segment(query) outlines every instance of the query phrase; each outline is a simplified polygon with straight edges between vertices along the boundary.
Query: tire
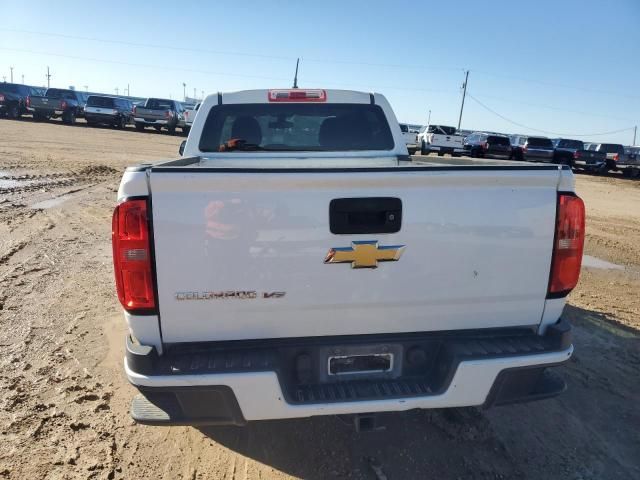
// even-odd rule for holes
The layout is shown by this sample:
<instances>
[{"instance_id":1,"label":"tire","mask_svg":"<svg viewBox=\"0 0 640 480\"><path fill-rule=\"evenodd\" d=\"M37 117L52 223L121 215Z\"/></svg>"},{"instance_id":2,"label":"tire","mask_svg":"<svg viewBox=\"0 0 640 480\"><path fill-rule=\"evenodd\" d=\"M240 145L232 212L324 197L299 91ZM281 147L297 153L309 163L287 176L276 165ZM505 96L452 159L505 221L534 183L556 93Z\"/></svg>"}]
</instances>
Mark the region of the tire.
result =
<instances>
[{"instance_id":1,"label":"tire","mask_svg":"<svg viewBox=\"0 0 640 480\"><path fill-rule=\"evenodd\" d=\"M191 127L187 126L183 127L182 128L182 133L186 136L188 136L191 129Z\"/></svg>"},{"instance_id":2,"label":"tire","mask_svg":"<svg viewBox=\"0 0 640 480\"><path fill-rule=\"evenodd\" d=\"M440 157L444 156L444 153L440 151L437 152L438 157Z\"/></svg>"},{"instance_id":3,"label":"tire","mask_svg":"<svg viewBox=\"0 0 640 480\"><path fill-rule=\"evenodd\" d=\"M115 126L117 128L121 130L125 129L127 124L127 121L125 117L120 117Z\"/></svg>"},{"instance_id":4,"label":"tire","mask_svg":"<svg viewBox=\"0 0 640 480\"><path fill-rule=\"evenodd\" d=\"M627 178L631 178L632 176L632 171L634 171L630 168L626 168L622 170L623 177Z\"/></svg>"},{"instance_id":5,"label":"tire","mask_svg":"<svg viewBox=\"0 0 640 480\"><path fill-rule=\"evenodd\" d=\"M415 154L417 151L417 149L408 149L409 156L410 155L415 155Z\"/></svg>"},{"instance_id":6,"label":"tire","mask_svg":"<svg viewBox=\"0 0 640 480\"><path fill-rule=\"evenodd\" d=\"M9 119L13 119L15 120L20 118L21 116L19 108L17 104L13 104L8 107L7 112L7 116Z\"/></svg>"},{"instance_id":7,"label":"tire","mask_svg":"<svg viewBox=\"0 0 640 480\"><path fill-rule=\"evenodd\" d=\"M176 129L176 127L174 126L170 126L167 128L169 136L170 135L175 135Z\"/></svg>"},{"instance_id":8,"label":"tire","mask_svg":"<svg viewBox=\"0 0 640 480\"><path fill-rule=\"evenodd\" d=\"M67 112L65 112L62 117L63 124L64 123L68 125L74 125L76 122L76 117L75 112L71 111Z\"/></svg>"},{"instance_id":9,"label":"tire","mask_svg":"<svg viewBox=\"0 0 640 480\"><path fill-rule=\"evenodd\" d=\"M162 131L162 127L160 126L156 126L154 127L156 131L160 133Z\"/></svg>"},{"instance_id":10,"label":"tire","mask_svg":"<svg viewBox=\"0 0 640 480\"><path fill-rule=\"evenodd\" d=\"M144 124L139 123L135 123L135 126L136 130L141 132L144 131L145 127Z\"/></svg>"}]
</instances>

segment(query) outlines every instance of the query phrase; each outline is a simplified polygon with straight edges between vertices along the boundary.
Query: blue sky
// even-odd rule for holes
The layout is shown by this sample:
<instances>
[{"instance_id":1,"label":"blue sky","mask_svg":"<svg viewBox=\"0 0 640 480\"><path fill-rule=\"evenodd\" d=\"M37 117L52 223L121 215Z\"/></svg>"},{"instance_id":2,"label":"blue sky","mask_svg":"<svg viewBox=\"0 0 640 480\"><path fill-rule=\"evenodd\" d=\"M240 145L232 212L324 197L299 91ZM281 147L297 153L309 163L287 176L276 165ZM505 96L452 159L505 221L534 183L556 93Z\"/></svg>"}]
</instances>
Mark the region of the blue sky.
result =
<instances>
[{"instance_id":1,"label":"blue sky","mask_svg":"<svg viewBox=\"0 0 640 480\"><path fill-rule=\"evenodd\" d=\"M640 122L640 0L475 1L471 0L417 2L399 1L267 1L155 2L49 2L2 2L3 25L0 29L0 76L10 77L10 66L14 66L14 81L44 86L47 64L52 70L52 85L112 93L130 86L132 95L182 98L184 81L188 94L254 88L289 87L297 57L301 57L300 86L373 90L386 94L401 121L425 124L430 109L432 123L457 125L464 69L470 69L469 90L461 127L509 132L535 133L539 130L570 135L585 135L629 129ZM633 131L581 138L631 144Z\"/></svg>"}]
</instances>

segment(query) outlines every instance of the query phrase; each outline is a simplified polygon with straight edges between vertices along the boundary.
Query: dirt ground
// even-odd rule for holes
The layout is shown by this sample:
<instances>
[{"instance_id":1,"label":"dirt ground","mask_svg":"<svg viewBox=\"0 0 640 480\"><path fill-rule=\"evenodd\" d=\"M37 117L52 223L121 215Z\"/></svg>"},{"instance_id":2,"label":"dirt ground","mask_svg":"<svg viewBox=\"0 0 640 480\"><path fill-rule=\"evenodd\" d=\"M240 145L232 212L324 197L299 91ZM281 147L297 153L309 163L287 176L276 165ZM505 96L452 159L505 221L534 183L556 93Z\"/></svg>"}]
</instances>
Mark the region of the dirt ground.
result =
<instances>
[{"instance_id":1,"label":"dirt ground","mask_svg":"<svg viewBox=\"0 0 640 480\"><path fill-rule=\"evenodd\" d=\"M577 175L577 188L588 208L586 254L624 266L624 270L584 268L579 287L571 294L566 314L575 327L575 356L561 371L568 381L568 391L556 399L489 410L414 411L383 416L384 431L357 434L337 417L254 423L245 428L160 428L135 425L127 413L134 390L124 378L121 364L125 326L114 293L110 244L110 219L120 175L125 166L141 161L176 155L181 136L48 124L0 119L0 478L21 479L96 478L104 479L307 478L402 479L416 478L489 479L628 479L640 477L640 182L613 175L606 177Z\"/></svg>"}]
</instances>

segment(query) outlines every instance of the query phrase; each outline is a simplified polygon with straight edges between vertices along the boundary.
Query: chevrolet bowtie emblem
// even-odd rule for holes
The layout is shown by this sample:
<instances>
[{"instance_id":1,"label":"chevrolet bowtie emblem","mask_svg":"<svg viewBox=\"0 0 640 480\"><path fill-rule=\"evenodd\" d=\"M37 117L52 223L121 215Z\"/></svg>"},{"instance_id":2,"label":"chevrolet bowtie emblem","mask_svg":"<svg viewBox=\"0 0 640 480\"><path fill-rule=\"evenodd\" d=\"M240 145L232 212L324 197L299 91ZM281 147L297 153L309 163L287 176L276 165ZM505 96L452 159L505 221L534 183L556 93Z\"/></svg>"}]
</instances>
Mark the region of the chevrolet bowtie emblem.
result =
<instances>
[{"instance_id":1,"label":"chevrolet bowtie emblem","mask_svg":"<svg viewBox=\"0 0 640 480\"><path fill-rule=\"evenodd\" d=\"M398 261L405 249L405 245L379 246L377 241L353 241L351 247L331 248L326 257L324 263L351 263L351 268L376 268L381 261Z\"/></svg>"}]
</instances>

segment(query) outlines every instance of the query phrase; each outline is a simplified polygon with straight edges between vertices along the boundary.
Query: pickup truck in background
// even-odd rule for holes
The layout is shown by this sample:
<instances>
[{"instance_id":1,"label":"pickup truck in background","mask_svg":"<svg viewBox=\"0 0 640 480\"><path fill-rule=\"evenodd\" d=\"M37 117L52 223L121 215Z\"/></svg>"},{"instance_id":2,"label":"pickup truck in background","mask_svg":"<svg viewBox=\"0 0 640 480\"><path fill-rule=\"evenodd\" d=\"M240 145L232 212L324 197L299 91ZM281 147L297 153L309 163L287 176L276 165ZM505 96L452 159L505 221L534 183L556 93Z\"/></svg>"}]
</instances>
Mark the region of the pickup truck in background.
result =
<instances>
[{"instance_id":1,"label":"pickup truck in background","mask_svg":"<svg viewBox=\"0 0 640 480\"><path fill-rule=\"evenodd\" d=\"M417 141L417 132L412 132L407 124L399 124L409 155L414 155L418 148L416 141Z\"/></svg>"},{"instance_id":2,"label":"pickup truck in background","mask_svg":"<svg viewBox=\"0 0 640 480\"><path fill-rule=\"evenodd\" d=\"M89 95L85 109L85 120L89 126L102 124L111 126L122 129L126 128L127 125L131 123L133 110L133 103L128 99L108 96L96 95Z\"/></svg>"},{"instance_id":3,"label":"pickup truck in background","mask_svg":"<svg viewBox=\"0 0 640 480\"><path fill-rule=\"evenodd\" d=\"M618 161L617 168L622 171L623 175L626 176L635 178L640 176L640 147L624 147L624 153L621 159Z\"/></svg>"},{"instance_id":4,"label":"pickup truck in background","mask_svg":"<svg viewBox=\"0 0 640 480\"><path fill-rule=\"evenodd\" d=\"M555 163L568 165L573 168L582 169L588 171L603 171L606 163L606 155L605 153L587 149L582 141L569 139L555 139L552 141L554 148L553 159Z\"/></svg>"},{"instance_id":5,"label":"pickup truck in background","mask_svg":"<svg viewBox=\"0 0 640 480\"><path fill-rule=\"evenodd\" d=\"M199 110L201 103L202 102L198 102L193 108L189 108L184 111L185 128L183 130L187 136L189 132L194 120L198 110Z\"/></svg>"},{"instance_id":6,"label":"pickup truck in background","mask_svg":"<svg viewBox=\"0 0 640 480\"><path fill-rule=\"evenodd\" d=\"M620 144L596 143L591 144L594 151L604 153L606 156L606 160L605 171L623 170L624 157L625 153L624 147Z\"/></svg>"},{"instance_id":7,"label":"pickup truck in background","mask_svg":"<svg viewBox=\"0 0 640 480\"><path fill-rule=\"evenodd\" d=\"M142 131L147 127L154 127L158 132L165 128L169 134L175 134L176 128L180 128L184 133L186 128L184 117L184 109L180 101L155 98L148 98L145 102L143 106L135 106L133 110L133 115L136 129Z\"/></svg>"},{"instance_id":8,"label":"pickup truck in background","mask_svg":"<svg viewBox=\"0 0 640 480\"><path fill-rule=\"evenodd\" d=\"M512 158L519 161L542 162L553 162L554 156L554 146L550 139L543 137L527 136L519 135L515 135L510 137L512 149Z\"/></svg>"},{"instance_id":9,"label":"pickup truck in background","mask_svg":"<svg viewBox=\"0 0 640 480\"><path fill-rule=\"evenodd\" d=\"M32 87L27 85L7 83L0 83L0 116L5 115L11 119L18 119L24 114L28 112L27 107L27 98L34 95L41 95L43 92L36 87Z\"/></svg>"},{"instance_id":10,"label":"pickup truck in background","mask_svg":"<svg viewBox=\"0 0 640 480\"><path fill-rule=\"evenodd\" d=\"M74 125L77 118L84 116L84 109L89 94L75 90L52 88L48 88L43 96L29 96L27 100L27 109L32 112L34 120L39 121L61 117L64 124Z\"/></svg>"},{"instance_id":11,"label":"pickup truck in background","mask_svg":"<svg viewBox=\"0 0 640 480\"><path fill-rule=\"evenodd\" d=\"M438 156L442 156L447 153L453 156L457 156L464 153L464 137L458 134L455 127L439 125L429 125L422 138L420 149L422 155L428 155L434 151Z\"/></svg>"},{"instance_id":12,"label":"pickup truck in background","mask_svg":"<svg viewBox=\"0 0 640 480\"><path fill-rule=\"evenodd\" d=\"M571 326L561 318L566 297L578 281L584 243L584 203L575 195L573 174L567 166L498 160L426 159L420 163L410 162L401 130L388 101L382 94L340 90L276 89L233 92L206 97L179 158L129 167L123 175L111 226L117 292L129 329L124 367L128 379L139 391L130 410L136 422L155 425L244 424L248 421L339 414L369 414L385 411L491 405L547 398L563 391L566 383L548 369L569 360L572 353Z\"/></svg>"}]
</instances>

